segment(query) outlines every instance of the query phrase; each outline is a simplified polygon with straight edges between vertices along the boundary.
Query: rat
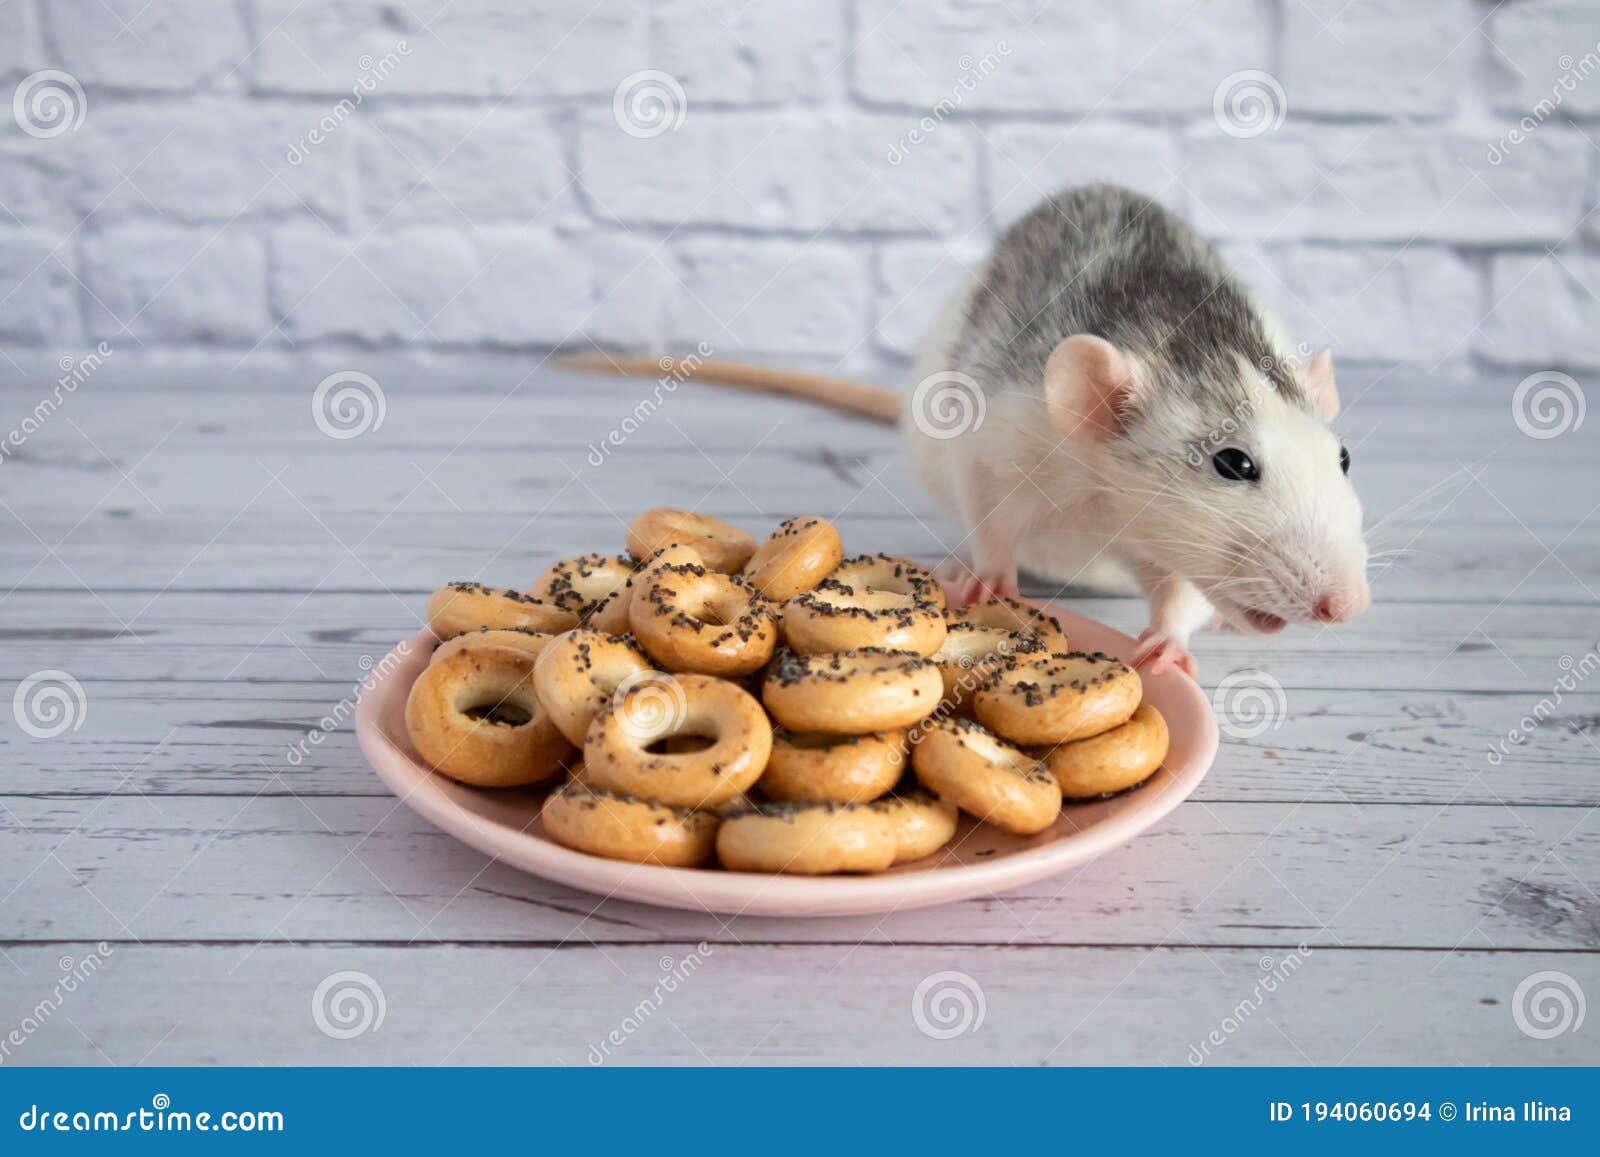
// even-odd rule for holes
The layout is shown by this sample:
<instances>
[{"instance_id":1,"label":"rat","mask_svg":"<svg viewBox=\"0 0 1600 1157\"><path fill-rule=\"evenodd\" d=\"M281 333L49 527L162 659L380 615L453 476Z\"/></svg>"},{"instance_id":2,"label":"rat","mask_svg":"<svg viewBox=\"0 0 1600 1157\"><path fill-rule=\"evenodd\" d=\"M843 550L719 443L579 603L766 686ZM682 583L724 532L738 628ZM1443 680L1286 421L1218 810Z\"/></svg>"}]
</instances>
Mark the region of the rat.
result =
<instances>
[{"instance_id":1,"label":"rat","mask_svg":"<svg viewBox=\"0 0 1600 1157\"><path fill-rule=\"evenodd\" d=\"M1052 195L1003 233L985 261L937 314L916 355L911 394L844 379L726 362L587 355L560 359L572 367L656 378L664 372L794 396L900 425L909 458L924 483L964 528L972 565L952 586L959 602L1018 594L1018 567L1067 584L1112 590L1136 583L1150 610L1132 662L1151 674L1174 668L1195 674L1188 640L1202 626L1270 634L1292 623L1338 623L1359 615L1370 603L1362 509L1349 478L1350 455L1329 425L1340 409L1330 350L1306 357L1260 298L1232 274L1215 248L1174 212L1132 190L1096 183Z\"/></svg>"}]
</instances>

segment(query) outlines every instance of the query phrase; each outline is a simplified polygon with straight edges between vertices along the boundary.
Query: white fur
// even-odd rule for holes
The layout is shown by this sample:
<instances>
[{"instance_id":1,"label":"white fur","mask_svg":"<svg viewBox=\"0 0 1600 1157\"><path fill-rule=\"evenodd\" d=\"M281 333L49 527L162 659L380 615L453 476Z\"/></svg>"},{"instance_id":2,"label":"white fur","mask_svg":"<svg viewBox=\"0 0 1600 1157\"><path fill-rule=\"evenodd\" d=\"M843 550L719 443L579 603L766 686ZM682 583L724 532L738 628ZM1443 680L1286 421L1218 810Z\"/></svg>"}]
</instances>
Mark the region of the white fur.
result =
<instances>
[{"instance_id":1,"label":"white fur","mask_svg":"<svg viewBox=\"0 0 1600 1157\"><path fill-rule=\"evenodd\" d=\"M1247 609L1298 622L1313 619L1318 596L1339 589L1356 612L1368 602L1361 505L1339 466L1339 440L1321 420L1273 390L1251 365L1240 364L1240 376L1253 384L1251 412L1205 445L1198 469L1189 463L1185 444L1198 411L1183 399L1164 395L1145 409L1135 443L1117 448L1064 435L1051 427L1039 389L990 390L983 425L957 438L931 438L908 411L903 422L908 455L919 475L968 531L964 546L979 574L1008 574L1020 566L1064 584L1125 590L1130 575L1150 599L1152 645L1173 644L1181 656L1190 634L1211 619L1214 607L1233 624L1250 630ZM951 354L976 277L944 303L918 352L912 383L960 365ZM1209 456L1226 445L1239 445L1262 466L1262 479L1254 484L1224 480L1210 467Z\"/></svg>"}]
</instances>

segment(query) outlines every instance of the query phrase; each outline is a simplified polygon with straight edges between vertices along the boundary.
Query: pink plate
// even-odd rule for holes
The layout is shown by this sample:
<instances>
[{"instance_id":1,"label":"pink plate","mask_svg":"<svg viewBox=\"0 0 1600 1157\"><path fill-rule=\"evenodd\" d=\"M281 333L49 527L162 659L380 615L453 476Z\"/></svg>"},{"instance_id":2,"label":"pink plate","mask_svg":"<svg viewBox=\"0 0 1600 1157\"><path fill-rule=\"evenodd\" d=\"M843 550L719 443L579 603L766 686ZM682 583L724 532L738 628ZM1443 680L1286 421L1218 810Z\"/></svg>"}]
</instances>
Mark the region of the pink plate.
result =
<instances>
[{"instance_id":1,"label":"pink plate","mask_svg":"<svg viewBox=\"0 0 1600 1157\"><path fill-rule=\"evenodd\" d=\"M397 647L373 671L356 710L356 731L362 750L382 780L414 811L468 845L529 873L602 896L717 913L786 916L854 915L920 907L1002 892L1066 870L1124 844L1162 818L1195 790L1211 765L1218 747L1218 728L1206 696L1196 683L1178 672L1144 679L1145 698L1162 712L1170 727L1171 746L1166 766L1140 787L1112 798L1068 805L1052 828L1032 837L1017 837L965 819L955 841L940 853L877 875L820 877L772 876L707 869L675 869L613 861L564 848L545 837L539 815L543 789L482 790L464 786L434 773L419 760L405 732L404 707L409 688L427 661L434 639L426 630ZM1076 648L1127 657L1136 641L1090 619L1051 606Z\"/></svg>"}]
</instances>

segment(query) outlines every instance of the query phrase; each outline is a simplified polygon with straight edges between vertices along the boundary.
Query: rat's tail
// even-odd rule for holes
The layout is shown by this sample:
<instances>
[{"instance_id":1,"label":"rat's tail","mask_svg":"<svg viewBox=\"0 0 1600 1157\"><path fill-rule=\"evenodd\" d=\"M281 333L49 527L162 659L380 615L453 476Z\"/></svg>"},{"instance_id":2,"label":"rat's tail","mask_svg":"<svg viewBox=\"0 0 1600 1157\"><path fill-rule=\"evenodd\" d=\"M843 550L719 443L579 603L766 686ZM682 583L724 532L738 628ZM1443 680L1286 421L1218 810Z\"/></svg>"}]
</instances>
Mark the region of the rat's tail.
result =
<instances>
[{"instance_id":1,"label":"rat's tail","mask_svg":"<svg viewBox=\"0 0 1600 1157\"><path fill-rule=\"evenodd\" d=\"M595 354L560 357L552 360L557 367L633 377L666 378L712 382L760 392L790 396L888 423L898 422L904 398L894 390L848 379L734 362L705 361Z\"/></svg>"}]
</instances>

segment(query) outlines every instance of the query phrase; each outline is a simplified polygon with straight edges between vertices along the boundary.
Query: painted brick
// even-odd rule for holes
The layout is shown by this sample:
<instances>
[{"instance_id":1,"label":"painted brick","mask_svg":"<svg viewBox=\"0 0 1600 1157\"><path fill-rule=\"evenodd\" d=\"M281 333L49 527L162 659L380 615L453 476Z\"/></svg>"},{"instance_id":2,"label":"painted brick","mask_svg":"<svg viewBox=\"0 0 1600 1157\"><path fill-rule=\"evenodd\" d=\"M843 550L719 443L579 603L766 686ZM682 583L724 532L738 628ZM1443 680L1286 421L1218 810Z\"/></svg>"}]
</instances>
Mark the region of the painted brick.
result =
<instances>
[{"instance_id":1,"label":"painted brick","mask_svg":"<svg viewBox=\"0 0 1600 1157\"><path fill-rule=\"evenodd\" d=\"M908 138L915 120L893 115L689 112L678 130L643 139L626 134L608 112L585 115L580 130L582 181L598 214L630 224L694 224L809 231L878 230L909 234L952 232L977 220L976 147L968 125L939 124L917 145ZM719 164L684 163L684 157L719 157Z\"/></svg>"},{"instance_id":2,"label":"painted brick","mask_svg":"<svg viewBox=\"0 0 1600 1157\"><path fill-rule=\"evenodd\" d=\"M1088 122L1082 124L997 126L983 130L987 155L987 202L995 227L1008 226L1051 194L1071 186L1093 181L1111 181L1145 192L1179 208L1184 196L1180 173L1182 162L1177 144L1165 130L1141 126L1112 127Z\"/></svg>"},{"instance_id":3,"label":"painted brick","mask_svg":"<svg viewBox=\"0 0 1600 1157\"><path fill-rule=\"evenodd\" d=\"M1592 152L1576 131L1546 126L1498 166L1488 159L1489 139L1464 129L1433 131L1415 125L1286 125L1277 132L1250 139L1234 139L1212 124L1191 131L1187 144L1189 162L1184 178L1197 220L1204 230L1228 236L1274 239L1312 238L1405 241L1415 237L1483 243L1557 239L1566 234L1582 216Z\"/></svg>"},{"instance_id":4,"label":"painted brick","mask_svg":"<svg viewBox=\"0 0 1600 1157\"><path fill-rule=\"evenodd\" d=\"M1345 114L1441 116L1453 112L1457 105L1468 66L1478 59L1480 43L1474 30L1480 19L1466 0L1436 0L1423 4L1401 0L1297 0L1284 7L1284 60L1282 76L1290 110Z\"/></svg>"},{"instance_id":5,"label":"painted brick","mask_svg":"<svg viewBox=\"0 0 1600 1157\"><path fill-rule=\"evenodd\" d=\"M1596 298L1595 287L1600 284L1600 256L1564 253L1559 260L1552 256L1506 255L1493 261L1491 282L1492 308L1483 325L1478 351L1494 361L1545 368L1576 364L1600 367L1600 299Z\"/></svg>"},{"instance_id":6,"label":"painted brick","mask_svg":"<svg viewBox=\"0 0 1600 1157\"><path fill-rule=\"evenodd\" d=\"M76 286L69 271L74 261L70 246L63 237L46 236L17 229L0 229L0 339L39 344L72 342L78 335L75 302Z\"/></svg>"},{"instance_id":7,"label":"painted brick","mask_svg":"<svg viewBox=\"0 0 1600 1157\"><path fill-rule=\"evenodd\" d=\"M338 222L348 217L349 124L318 145L305 147L305 133L320 114L309 109L209 99L185 103L129 104L94 110L79 132L56 140L74 173L73 201L80 211L102 221L152 217L181 222L217 222L282 214ZM297 150L304 157L297 165L292 158Z\"/></svg>"},{"instance_id":8,"label":"painted brick","mask_svg":"<svg viewBox=\"0 0 1600 1157\"><path fill-rule=\"evenodd\" d=\"M162 0L157 4L139 0L53 0L44 8L57 65L84 83L140 90L185 90L202 82L237 87L243 83L240 71L249 50L238 5L210 0Z\"/></svg>"},{"instance_id":9,"label":"painted brick","mask_svg":"<svg viewBox=\"0 0 1600 1157\"><path fill-rule=\"evenodd\" d=\"M1052 6L1045 0L1016 0L1003 4L948 2L915 11L895 0L862 0L858 7L853 86L856 95L873 103L927 108L946 100L963 109L1058 112L1095 108L1122 77L1111 20L1087 20L1068 6Z\"/></svg>"},{"instance_id":10,"label":"painted brick","mask_svg":"<svg viewBox=\"0 0 1600 1157\"><path fill-rule=\"evenodd\" d=\"M754 4L744 0L662 0L652 6L653 65L681 82L691 109L697 102L764 104L818 99L827 92L842 89L848 72L844 42L842 8L806 0L769 0Z\"/></svg>"},{"instance_id":11,"label":"painted brick","mask_svg":"<svg viewBox=\"0 0 1600 1157\"><path fill-rule=\"evenodd\" d=\"M460 231L436 227L369 236L353 246L348 240L321 233L283 230L273 236L272 303L293 340L345 339L375 344L479 344L487 346L551 345L572 339L590 309L591 275L580 255L539 230Z\"/></svg>"},{"instance_id":12,"label":"painted brick","mask_svg":"<svg viewBox=\"0 0 1600 1157\"><path fill-rule=\"evenodd\" d=\"M561 140L544 111L505 105L490 109L409 109L378 114L362 127L362 206L368 219L387 223L436 222L463 226L514 221L555 221L571 209L570 178L563 156Z\"/></svg>"},{"instance_id":13,"label":"painted brick","mask_svg":"<svg viewBox=\"0 0 1600 1157\"><path fill-rule=\"evenodd\" d=\"M833 244L772 242L710 238L683 243L678 250L685 291L671 295L668 308L668 337L684 349L704 339L717 349L800 356L841 356L869 339L870 276L865 255Z\"/></svg>"},{"instance_id":14,"label":"painted brick","mask_svg":"<svg viewBox=\"0 0 1600 1157\"><path fill-rule=\"evenodd\" d=\"M333 5L281 0L257 0L257 25L265 30L257 58L257 86L276 92L349 95L363 77L371 78L375 95L544 96L609 95L622 78L649 65L646 52L648 7L626 0L552 0L533 6L513 0L436 0L414 5L392 5L381 0L359 0Z\"/></svg>"},{"instance_id":15,"label":"painted brick","mask_svg":"<svg viewBox=\"0 0 1600 1157\"><path fill-rule=\"evenodd\" d=\"M266 249L261 237L242 227L221 230L133 224L89 235L82 242L84 281L93 296L86 307L91 335L120 345L130 333L139 343L157 345L208 341L250 347L267 337L272 327L266 305Z\"/></svg>"},{"instance_id":16,"label":"painted brick","mask_svg":"<svg viewBox=\"0 0 1600 1157\"><path fill-rule=\"evenodd\" d=\"M973 244L954 251L944 244L904 243L884 247L877 260L875 344L886 352L903 357L913 356L928 327L949 296L967 282L982 263L988 249Z\"/></svg>"},{"instance_id":17,"label":"painted brick","mask_svg":"<svg viewBox=\"0 0 1600 1157\"><path fill-rule=\"evenodd\" d=\"M1530 0L1496 9L1486 27L1497 52L1490 59L1498 66L1502 80L1496 103L1501 110L1516 117L1532 116L1539 120L1562 115L1600 115L1600 7L1587 0Z\"/></svg>"}]
</instances>

